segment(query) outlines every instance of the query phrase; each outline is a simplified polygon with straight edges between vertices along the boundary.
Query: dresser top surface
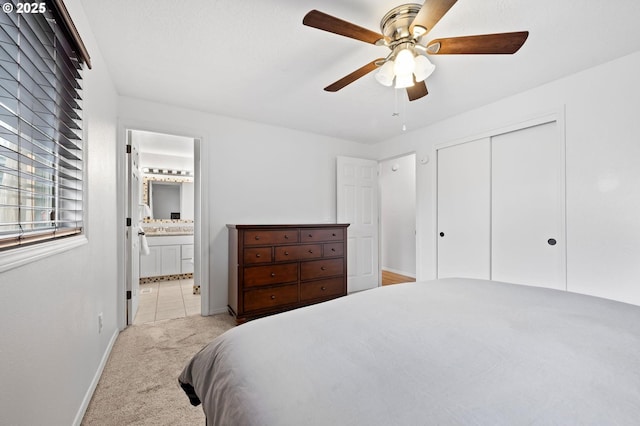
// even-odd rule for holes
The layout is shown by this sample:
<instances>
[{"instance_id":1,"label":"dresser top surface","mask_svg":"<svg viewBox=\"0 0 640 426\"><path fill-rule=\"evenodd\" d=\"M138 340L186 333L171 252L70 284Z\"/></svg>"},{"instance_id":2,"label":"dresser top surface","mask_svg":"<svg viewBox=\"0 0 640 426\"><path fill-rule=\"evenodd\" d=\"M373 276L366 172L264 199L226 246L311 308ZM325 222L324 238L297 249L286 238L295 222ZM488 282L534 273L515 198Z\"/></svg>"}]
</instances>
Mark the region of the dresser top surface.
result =
<instances>
[{"instance_id":1,"label":"dresser top surface","mask_svg":"<svg viewBox=\"0 0 640 426\"><path fill-rule=\"evenodd\" d=\"M271 229L294 228L326 228L347 227L351 224L339 223L322 223L320 224L264 224L260 225L236 224L227 224L227 227L231 229Z\"/></svg>"}]
</instances>

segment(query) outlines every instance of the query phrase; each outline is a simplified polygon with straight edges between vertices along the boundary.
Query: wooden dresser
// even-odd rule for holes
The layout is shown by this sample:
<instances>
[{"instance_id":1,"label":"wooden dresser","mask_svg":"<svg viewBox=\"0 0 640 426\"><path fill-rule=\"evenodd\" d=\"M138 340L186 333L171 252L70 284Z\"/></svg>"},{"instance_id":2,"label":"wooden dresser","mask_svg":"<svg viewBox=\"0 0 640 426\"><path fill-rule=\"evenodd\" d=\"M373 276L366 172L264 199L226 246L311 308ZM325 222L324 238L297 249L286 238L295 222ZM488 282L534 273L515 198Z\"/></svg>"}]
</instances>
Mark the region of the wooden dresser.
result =
<instances>
[{"instance_id":1,"label":"wooden dresser","mask_svg":"<svg viewBox=\"0 0 640 426\"><path fill-rule=\"evenodd\" d=\"M231 314L235 316L238 323L251 319L347 295L347 224L308 224L304 225L226 225L229 229L229 284L228 307Z\"/></svg>"}]
</instances>

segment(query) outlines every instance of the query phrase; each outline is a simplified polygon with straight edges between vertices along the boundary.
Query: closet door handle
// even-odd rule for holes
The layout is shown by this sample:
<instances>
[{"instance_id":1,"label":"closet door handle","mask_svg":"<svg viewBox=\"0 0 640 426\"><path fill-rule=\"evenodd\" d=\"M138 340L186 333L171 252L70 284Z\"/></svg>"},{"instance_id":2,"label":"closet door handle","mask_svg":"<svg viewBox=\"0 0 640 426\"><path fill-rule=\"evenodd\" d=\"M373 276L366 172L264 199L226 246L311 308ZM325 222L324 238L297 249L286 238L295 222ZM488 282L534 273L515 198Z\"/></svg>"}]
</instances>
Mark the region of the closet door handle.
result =
<instances>
[{"instance_id":1,"label":"closet door handle","mask_svg":"<svg viewBox=\"0 0 640 426\"><path fill-rule=\"evenodd\" d=\"M445 236L444 232L440 232L439 235L440 237L444 237Z\"/></svg>"},{"instance_id":2,"label":"closet door handle","mask_svg":"<svg viewBox=\"0 0 640 426\"><path fill-rule=\"evenodd\" d=\"M549 238L551 239L547 239L549 240L547 241L549 245L553 246L557 244L557 243L556 239L552 238Z\"/></svg>"}]
</instances>

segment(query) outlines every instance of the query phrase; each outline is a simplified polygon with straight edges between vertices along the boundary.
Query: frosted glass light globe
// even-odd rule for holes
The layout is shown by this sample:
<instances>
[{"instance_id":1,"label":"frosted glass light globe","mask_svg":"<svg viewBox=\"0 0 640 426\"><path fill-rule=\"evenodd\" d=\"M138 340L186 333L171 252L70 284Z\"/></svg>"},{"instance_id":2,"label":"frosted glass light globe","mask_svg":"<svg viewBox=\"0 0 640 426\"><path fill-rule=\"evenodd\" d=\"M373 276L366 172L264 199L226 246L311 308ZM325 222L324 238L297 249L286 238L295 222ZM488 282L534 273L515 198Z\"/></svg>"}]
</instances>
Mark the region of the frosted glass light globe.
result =
<instances>
[{"instance_id":1,"label":"frosted glass light globe","mask_svg":"<svg viewBox=\"0 0 640 426\"><path fill-rule=\"evenodd\" d=\"M395 59L394 70L396 76L403 75L412 74L415 69L415 61L413 53L408 49L402 49L397 55Z\"/></svg>"}]
</instances>

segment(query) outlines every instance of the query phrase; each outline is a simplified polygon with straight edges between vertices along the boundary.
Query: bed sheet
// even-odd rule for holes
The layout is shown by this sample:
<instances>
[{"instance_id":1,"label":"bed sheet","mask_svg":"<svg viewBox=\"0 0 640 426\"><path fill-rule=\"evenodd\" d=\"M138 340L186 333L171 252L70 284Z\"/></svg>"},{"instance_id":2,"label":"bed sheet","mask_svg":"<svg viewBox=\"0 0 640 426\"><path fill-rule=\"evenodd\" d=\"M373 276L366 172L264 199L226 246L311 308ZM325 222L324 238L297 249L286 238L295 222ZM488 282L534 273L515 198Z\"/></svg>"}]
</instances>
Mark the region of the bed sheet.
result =
<instances>
[{"instance_id":1,"label":"bed sheet","mask_svg":"<svg viewBox=\"0 0 640 426\"><path fill-rule=\"evenodd\" d=\"M444 279L383 287L246 323L222 334L192 358L179 377L180 383L194 391L211 425L288 425L547 424L638 424L640 417L640 307L603 299L543 288L469 279Z\"/></svg>"}]
</instances>

